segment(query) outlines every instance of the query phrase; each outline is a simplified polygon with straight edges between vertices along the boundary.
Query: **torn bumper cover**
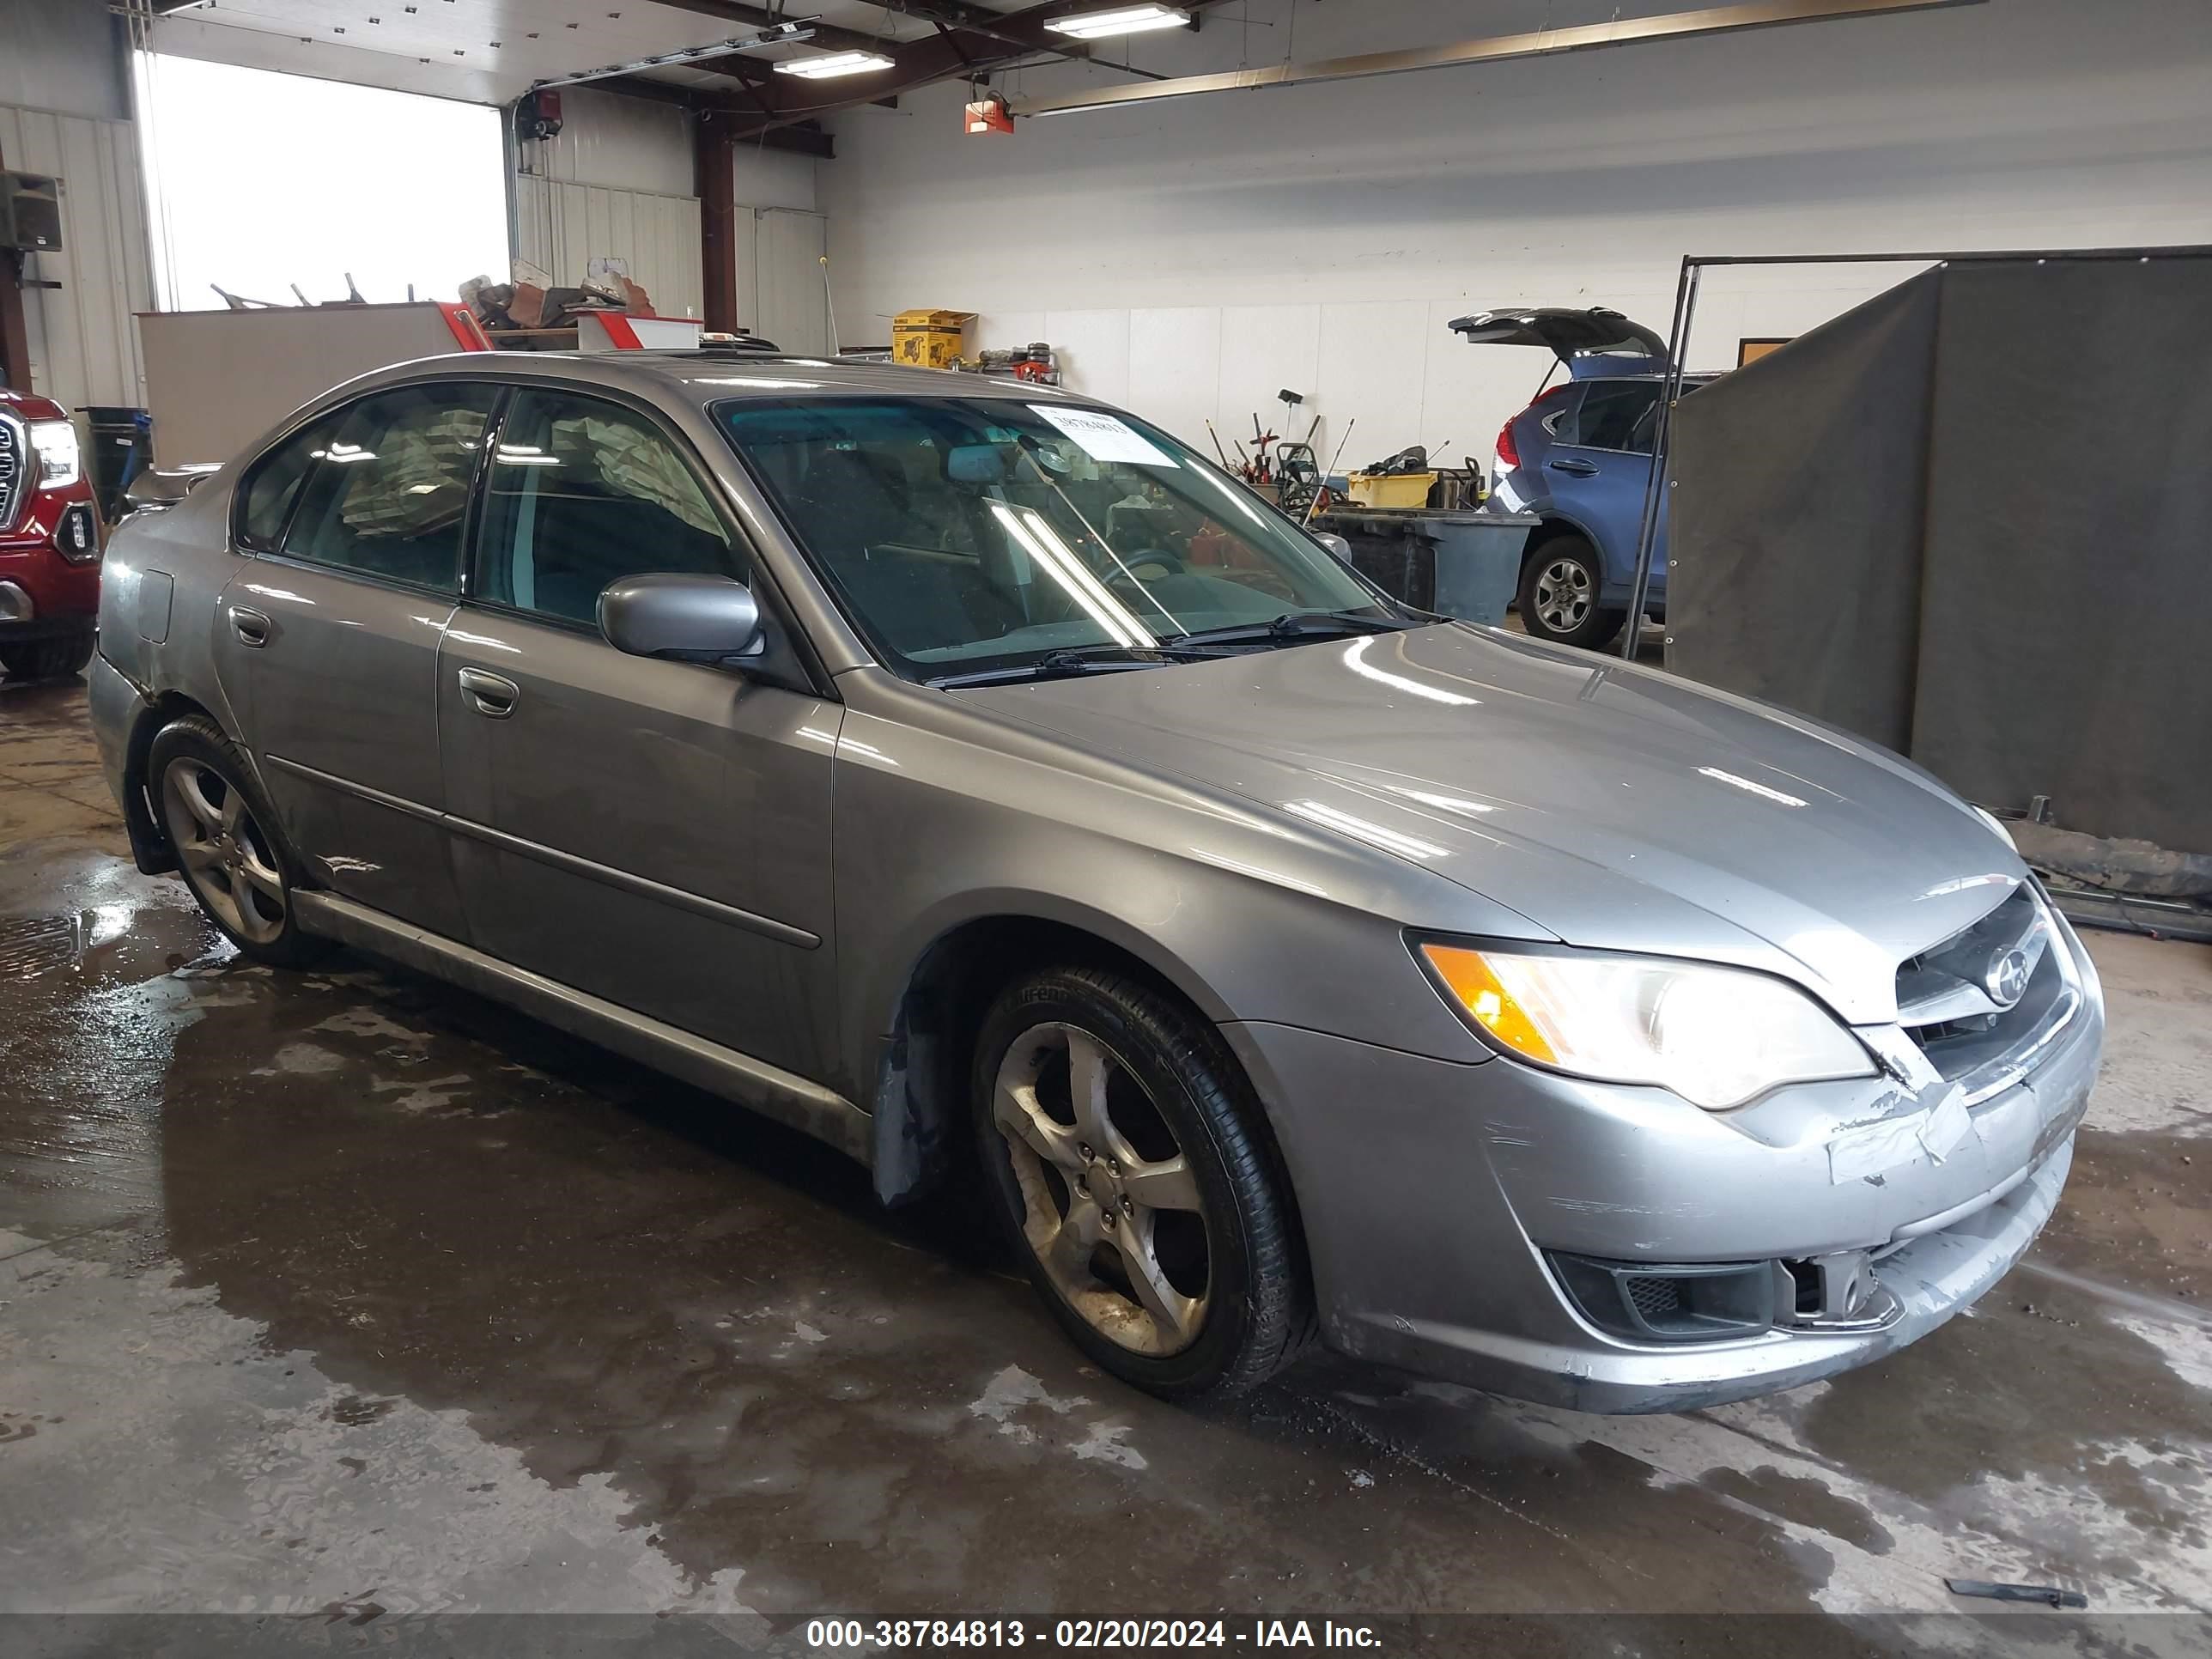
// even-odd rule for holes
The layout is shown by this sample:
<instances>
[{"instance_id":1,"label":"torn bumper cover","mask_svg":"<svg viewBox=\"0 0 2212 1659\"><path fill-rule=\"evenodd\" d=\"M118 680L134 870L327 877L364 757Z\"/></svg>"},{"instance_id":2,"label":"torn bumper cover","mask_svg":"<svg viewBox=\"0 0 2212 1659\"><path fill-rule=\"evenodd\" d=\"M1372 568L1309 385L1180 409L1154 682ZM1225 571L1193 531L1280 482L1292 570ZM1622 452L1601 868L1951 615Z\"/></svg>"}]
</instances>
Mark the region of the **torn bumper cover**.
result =
<instances>
[{"instance_id":1,"label":"torn bumper cover","mask_svg":"<svg viewBox=\"0 0 2212 1659\"><path fill-rule=\"evenodd\" d=\"M1735 1113L1707 1114L1660 1090L1578 1082L1500 1058L1470 1066L1435 1060L1288 1027L1243 1023L1223 1028L1262 1089L1299 1197L1327 1340L1340 1352L1519 1398L1605 1413L1687 1410L1794 1386L1863 1364L1916 1340L1983 1295L2027 1250L2056 1206L2096 1071L2103 1022L2094 970L2070 930L2061 930L2086 992L2079 1010L2024 1077L1965 1108L1954 1089L1904 1094L1887 1078L1789 1087Z\"/></svg>"}]
</instances>

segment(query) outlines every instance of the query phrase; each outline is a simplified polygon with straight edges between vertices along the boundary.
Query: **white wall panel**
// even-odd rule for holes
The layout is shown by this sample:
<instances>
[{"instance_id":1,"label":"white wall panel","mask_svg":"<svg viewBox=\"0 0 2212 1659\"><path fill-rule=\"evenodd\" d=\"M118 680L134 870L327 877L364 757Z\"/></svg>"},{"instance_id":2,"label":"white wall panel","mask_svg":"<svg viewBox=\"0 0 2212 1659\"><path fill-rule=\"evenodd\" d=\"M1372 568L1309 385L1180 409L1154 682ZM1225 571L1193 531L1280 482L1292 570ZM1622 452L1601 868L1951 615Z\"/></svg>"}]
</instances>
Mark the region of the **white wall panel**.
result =
<instances>
[{"instance_id":1,"label":"white wall panel","mask_svg":"<svg viewBox=\"0 0 2212 1659\"><path fill-rule=\"evenodd\" d=\"M1549 366L1541 354L1468 347L1443 331L1451 318L1496 305L1610 305L1663 331L1683 254L2114 246L2212 242L2212 4L2203 0L2007 0L2003 3L1291 88L1205 96L1018 123L1012 137L967 137L957 117L963 88L936 87L836 118L839 159L819 168L841 316L862 319L923 303L979 312L977 343L995 348L1036 339L1039 316L1082 315L1087 341L1109 335L1109 311L1129 317L1129 404L1202 442L1206 414L1241 431L1280 385L1309 393L1328 450L1347 418L1359 419L1347 464L1422 441L1482 456ZM1170 74L1231 70L1294 47L1301 60L1514 32L1610 14L1611 4L1534 0L1370 0L1357 6L1249 0L1249 34L1231 15L1131 43L1137 64ZM1709 273L1691 367L1732 366L1740 337L1796 335L1911 272L1857 265ZM1031 64L1018 90L1042 94L1093 83L1093 69ZM1297 350L1297 310L1316 318L1312 369Z\"/></svg>"},{"instance_id":2,"label":"white wall panel","mask_svg":"<svg viewBox=\"0 0 2212 1659\"><path fill-rule=\"evenodd\" d=\"M151 308L152 298L135 131L130 125L0 106L0 152L10 169L58 175L63 179L63 248L27 257L27 276L60 283L59 289L27 288L24 298L35 389L73 409L92 403L137 406L143 403L143 374L133 312Z\"/></svg>"},{"instance_id":3,"label":"white wall panel","mask_svg":"<svg viewBox=\"0 0 2212 1659\"><path fill-rule=\"evenodd\" d=\"M1218 416L1222 337L1221 315L1218 307L1176 307L1131 312L1129 406L1192 444L1207 446L1206 421Z\"/></svg>"},{"instance_id":4,"label":"white wall panel","mask_svg":"<svg viewBox=\"0 0 2212 1659\"><path fill-rule=\"evenodd\" d=\"M1324 417L1316 444L1328 442L1328 416L1319 399L1322 307L1312 305L1231 307L1222 312L1222 349L1217 422L1224 436L1249 437L1255 412L1266 428L1301 441L1316 414ZM1294 416L1287 416L1277 394L1283 390L1297 392L1306 399ZM1282 431L1289 420L1296 422L1287 433Z\"/></svg>"},{"instance_id":5,"label":"white wall panel","mask_svg":"<svg viewBox=\"0 0 2212 1659\"><path fill-rule=\"evenodd\" d=\"M1456 435L1446 431L1427 431L1425 406L1429 307L1419 300L1323 305L1321 310L1320 384L1324 392L1315 411L1326 416L1322 437L1331 445L1357 422L1345 459L1352 466L1420 442L1433 445Z\"/></svg>"},{"instance_id":6,"label":"white wall panel","mask_svg":"<svg viewBox=\"0 0 2212 1659\"><path fill-rule=\"evenodd\" d=\"M632 277L649 292L657 310L666 315L698 317L702 303L700 208L698 199L567 183L525 174L516 179L516 255L547 270L563 286L580 283L593 257L623 258Z\"/></svg>"},{"instance_id":7,"label":"white wall panel","mask_svg":"<svg viewBox=\"0 0 2212 1659\"><path fill-rule=\"evenodd\" d=\"M1048 313L1041 333L1035 337L1055 346L1065 386L1109 403L1126 404L1129 396L1131 359L1131 320L1127 310L1100 310Z\"/></svg>"},{"instance_id":8,"label":"white wall panel","mask_svg":"<svg viewBox=\"0 0 2212 1659\"><path fill-rule=\"evenodd\" d=\"M1539 348L1473 347L1449 330L1449 322L1480 307L1460 300L1431 301L1422 329L1424 352L1421 410L1422 436L1406 442L1421 442L1454 465L1470 455L1486 471L1492 465L1496 439L1504 417L1495 417L1495 392L1501 390L1516 411L1559 366L1552 354ZM1373 431L1358 434L1342 458L1346 467L1359 465L1407 446L1392 441L1395 432ZM1672 299L1655 326L1665 330Z\"/></svg>"},{"instance_id":9,"label":"white wall panel","mask_svg":"<svg viewBox=\"0 0 2212 1659\"><path fill-rule=\"evenodd\" d=\"M816 355L827 352L830 347L826 293L821 262L826 246L826 225L819 214L796 210L768 208L750 213L740 208L738 217L754 220L750 291L755 331L786 351ZM740 296L748 290L744 266L739 266Z\"/></svg>"}]
</instances>

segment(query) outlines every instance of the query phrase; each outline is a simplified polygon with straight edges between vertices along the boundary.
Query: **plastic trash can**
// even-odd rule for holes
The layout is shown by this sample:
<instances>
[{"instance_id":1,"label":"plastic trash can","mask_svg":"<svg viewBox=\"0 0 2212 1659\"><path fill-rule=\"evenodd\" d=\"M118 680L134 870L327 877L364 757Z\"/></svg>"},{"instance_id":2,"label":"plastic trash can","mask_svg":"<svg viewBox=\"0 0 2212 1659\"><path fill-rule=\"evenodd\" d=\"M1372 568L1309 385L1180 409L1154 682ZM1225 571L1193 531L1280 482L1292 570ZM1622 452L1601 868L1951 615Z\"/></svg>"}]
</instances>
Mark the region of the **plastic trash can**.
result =
<instances>
[{"instance_id":1,"label":"plastic trash can","mask_svg":"<svg viewBox=\"0 0 2212 1659\"><path fill-rule=\"evenodd\" d=\"M1535 515L1474 513L1424 521L1419 531L1435 541L1434 611L1443 615L1493 626L1503 624L1519 582L1522 558L1529 534L1542 523Z\"/></svg>"}]
</instances>

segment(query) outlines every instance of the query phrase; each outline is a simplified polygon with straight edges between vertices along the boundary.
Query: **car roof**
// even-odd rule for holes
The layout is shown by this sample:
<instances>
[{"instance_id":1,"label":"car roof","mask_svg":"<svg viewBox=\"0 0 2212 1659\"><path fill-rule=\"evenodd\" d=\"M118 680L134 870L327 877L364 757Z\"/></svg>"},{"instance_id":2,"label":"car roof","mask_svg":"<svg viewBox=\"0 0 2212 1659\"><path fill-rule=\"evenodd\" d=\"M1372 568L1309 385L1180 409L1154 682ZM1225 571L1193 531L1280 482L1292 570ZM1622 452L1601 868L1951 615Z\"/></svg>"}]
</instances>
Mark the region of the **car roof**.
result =
<instances>
[{"instance_id":1,"label":"car roof","mask_svg":"<svg viewBox=\"0 0 2212 1659\"><path fill-rule=\"evenodd\" d=\"M410 361L376 371L349 385L349 393L380 385L437 378L555 378L584 386L624 388L702 406L733 398L789 397L795 393L931 398L1004 398L1079 404L1089 402L1054 387L1020 380L870 362L839 362L794 353L708 347L685 350L464 352Z\"/></svg>"}]
</instances>

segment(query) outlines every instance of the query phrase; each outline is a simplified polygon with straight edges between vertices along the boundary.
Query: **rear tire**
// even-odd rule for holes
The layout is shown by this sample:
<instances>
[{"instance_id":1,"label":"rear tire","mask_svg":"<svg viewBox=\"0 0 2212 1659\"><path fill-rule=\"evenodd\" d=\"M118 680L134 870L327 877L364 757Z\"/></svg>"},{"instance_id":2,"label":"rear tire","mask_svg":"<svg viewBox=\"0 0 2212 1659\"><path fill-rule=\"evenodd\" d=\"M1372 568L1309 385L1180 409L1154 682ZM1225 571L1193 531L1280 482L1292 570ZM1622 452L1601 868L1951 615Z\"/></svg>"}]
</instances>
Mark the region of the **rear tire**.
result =
<instances>
[{"instance_id":1,"label":"rear tire","mask_svg":"<svg viewBox=\"0 0 2212 1659\"><path fill-rule=\"evenodd\" d=\"M986 1016L977 1042L972 1081L976 1139L994 1208L1034 1285L1065 1331L1094 1363L1123 1381L1164 1397L1229 1396L1252 1389L1291 1363L1311 1339L1315 1322L1301 1240L1285 1180L1247 1081L1212 1026L1145 981L1102 968L1061 967L1033 973L1006 989Z\"/></svg>"},{"instance_id":2,"label":"rear tire","mask_svg":"<svg viewBox=\"0 0 2212 1659\"><path fill-rule=\"evenodd\" d=\"M154 737L148 760L149 790L187 885L211 921L248 958L276 967L301 968L327 952L330 944L301 931L292 896L298 885L297 866L273 829L276 818L242 754L210 719L194 714L171 722Z\"/></svg>"},{"instance_id":3,"label":"rear tire","mask_svg":"<svg viewBox=\"0 0 2212 1659\"><path fill-rule=\"evenodd\" d=\"M1524 629L1533 637L1587 648L1599 647L1618 635L1626 619L1625 609L1601 609L1598 603L1603 580L1602 562L1592 544L1579 535L1562 534L1544 541L1528 557L1522 575L1517 604Z\"/></svg>"},{"instance_id":4,"label":"rear tire","mask_svg":"<svg viewBox=\"0 0 2212 1659\"><path fill-rule=\"evenodd\" d=\"M9 677L28 680L40 680L72 677L81 672L88 664L94 649L94 637L88 634L34 641L0 647L0 666Z\"/></svg>"}]
</instances>

